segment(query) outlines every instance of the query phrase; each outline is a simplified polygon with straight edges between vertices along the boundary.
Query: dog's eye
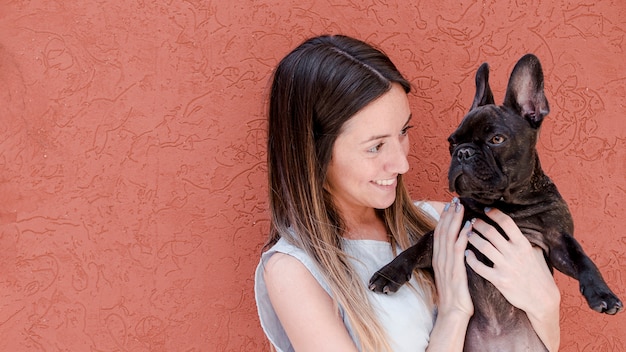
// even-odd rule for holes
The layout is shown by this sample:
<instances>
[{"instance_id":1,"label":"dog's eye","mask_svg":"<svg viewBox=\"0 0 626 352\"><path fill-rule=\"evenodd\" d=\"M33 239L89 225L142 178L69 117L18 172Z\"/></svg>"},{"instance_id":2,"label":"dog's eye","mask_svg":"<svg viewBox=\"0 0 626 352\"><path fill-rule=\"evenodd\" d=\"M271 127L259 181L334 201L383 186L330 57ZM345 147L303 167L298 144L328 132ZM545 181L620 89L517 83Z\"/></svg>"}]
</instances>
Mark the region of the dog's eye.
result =
<instances>
[{"instance_id":1,"label":"dog's eye","mask_svg":"<svg viewBox=\"0 0 626 352\"><path fill-rule=\"evenodd\" d=\"M498 145L504 142L505 141L505 137L501 135L496 135L491 138L490 143L495 144L493 145Z\"/></svg>"}]
</instances>

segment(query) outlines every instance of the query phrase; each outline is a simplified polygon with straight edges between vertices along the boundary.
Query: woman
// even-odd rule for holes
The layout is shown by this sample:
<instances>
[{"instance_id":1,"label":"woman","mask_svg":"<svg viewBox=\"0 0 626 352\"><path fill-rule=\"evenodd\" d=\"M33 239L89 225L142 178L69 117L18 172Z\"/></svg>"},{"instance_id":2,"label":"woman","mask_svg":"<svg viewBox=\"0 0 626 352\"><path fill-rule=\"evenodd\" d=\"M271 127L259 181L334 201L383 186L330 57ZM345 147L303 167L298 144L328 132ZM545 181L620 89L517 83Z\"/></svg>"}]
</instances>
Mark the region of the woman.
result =
<instances>
[{"instance_id":1,"label":"woman","mask_svg":"<svg viewBox=\"0 0 626 352\"><path fill-rule=\"evenodd\" d=\"M487 212L506 232L511 241L486 241L477 236L468 236L473 227L491 240L501 236L483 221L461 224L463 206L455 200L450 203L412 203L401 176L408 171L408 132L413 122L407 96L410 86L386 55L366 43L344 36L320 36L305 41L280 62L274 74L269 103L268 165L271 219L270 238L256 273L255 290L261 323L268 338L279 351L461 351L473 306L468 292L465 262L494 284L512 304L526 311L538 335L550 351L557 351L560 337L558 326L560 294L539 250L533 249L510 218L497 210ZM424 272L416 272L410 282L393 295L380 295L367 290L368 278L379 268L433 227L435 219L440 217L435 229L433 264L435 279ZM496 265L490 269L477 261L473 253L464 251L468 242L481 249ZM500 260L505 254L512 264Z\"/></svg>"}]
</instances>

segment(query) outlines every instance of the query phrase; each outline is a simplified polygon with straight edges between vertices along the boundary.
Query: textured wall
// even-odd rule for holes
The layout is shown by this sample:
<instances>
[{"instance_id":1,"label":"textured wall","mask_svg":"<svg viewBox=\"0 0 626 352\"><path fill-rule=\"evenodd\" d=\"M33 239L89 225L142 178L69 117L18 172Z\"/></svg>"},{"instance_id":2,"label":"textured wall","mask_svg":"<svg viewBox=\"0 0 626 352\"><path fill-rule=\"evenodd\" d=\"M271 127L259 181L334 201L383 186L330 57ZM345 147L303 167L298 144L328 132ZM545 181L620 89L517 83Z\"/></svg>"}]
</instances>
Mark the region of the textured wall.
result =
<instances>
[{"instance_id":1,"label":"textured wall","mask_svg":"<svg viewBox=\"0 0 626 352\"><path fill-rule=\"evenodd\" d=\"M626 298L626 248L624 202L626 198L626 127L624 99L626 95L626 4L622 0L414 1L349 0L283 1L116 0L86 1L7 0L0 3L0 339L1 351L268 351L259 327L253 297L253 274L268 227L266 188L264 104L270 72L278 60L305 38L320 33L345 33L376 43L387 52L418 89L409 97L418 127L413 130L409 182L414 198L449 200L445 179L448 160L445 139L469 106L473 93L473 71L486 60L492 65L492 89L500 102L511 67L522 54L533 51L543 60L546 88L552 111L545 122L540 145L544 168L553 177L571 206L577 227L576 235L617 293ZM626 313L611 318L588 310L572 279L556 274L562 293L562 351L626 351Z\"/></svg>"}]
</instances>

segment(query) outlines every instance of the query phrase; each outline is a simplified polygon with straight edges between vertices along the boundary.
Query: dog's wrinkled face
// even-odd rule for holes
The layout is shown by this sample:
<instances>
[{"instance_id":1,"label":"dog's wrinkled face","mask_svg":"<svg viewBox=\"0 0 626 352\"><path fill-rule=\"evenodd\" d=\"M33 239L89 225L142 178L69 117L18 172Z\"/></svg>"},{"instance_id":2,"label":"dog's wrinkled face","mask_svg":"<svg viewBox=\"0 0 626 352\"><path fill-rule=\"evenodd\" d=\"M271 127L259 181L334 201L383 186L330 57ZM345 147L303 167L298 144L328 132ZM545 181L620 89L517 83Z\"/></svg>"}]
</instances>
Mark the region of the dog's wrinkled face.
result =
<instances>
[{"instance_id":1,"label":"dog's wrinkled face","mask_svg":"<svg viewBox=\"0 0 626 352\"><path fill-rule=\"evenodd\" d=\"M451 161L448 178L450 190L457 193L462 197L468 197L473 198L485 204L501 199L513 204L511 197L518 185L527 185L532 173L536 157L535 146L537 138L537 129L531 127L529 123L511 110L493 105L485 105L474 109L464 118L458 129L447 138L450 145Z\"/></svg>"},{"instance_id":2,"label":"dog's wrinkled face","mask_svg":"<svg viewBox=\"0 0 626 352\"><path fill-rule=\"evenodd\" d=\"M495 105L492 93L488 83L489 69L487 63L481 66L476 75L476 85L477 89L472 106L458 128L449 137L451 160L448 177L450 190L457 193L462 197L469 197L488 205L500 199L508 203L516 203L516 195L519 188L528 187L537 160L536 145L539 128L544 116L550 111L543 90L543 75L540 64L535 56L527 55L518 62L511 75L503 105Z\"/></svg>"}]
</instances>

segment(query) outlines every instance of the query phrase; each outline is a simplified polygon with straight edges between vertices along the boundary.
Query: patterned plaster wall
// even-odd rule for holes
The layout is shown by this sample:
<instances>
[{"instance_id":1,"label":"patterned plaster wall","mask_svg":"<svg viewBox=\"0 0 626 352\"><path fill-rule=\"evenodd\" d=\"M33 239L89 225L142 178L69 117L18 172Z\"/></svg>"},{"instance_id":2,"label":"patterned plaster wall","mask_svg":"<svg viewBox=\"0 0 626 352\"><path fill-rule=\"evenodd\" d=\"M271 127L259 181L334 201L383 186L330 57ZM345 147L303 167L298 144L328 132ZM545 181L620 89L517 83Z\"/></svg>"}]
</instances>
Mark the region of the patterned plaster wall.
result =
<instances>
[{"instance_id":1,"label":"patterned plaster wall","mask_svg":"<svg viewBox=\"0 0 626 352\"><path fill-rule=\"evenodd\" d=\"M545 170L553 177L573 210L578 238L617 293L626 299L626 223L623 209L626 196L626 42L626 3L620 0L415 1L371 0L263 1L133 0L86 2L81 1L11 0L0 3L0 330L0 351L268 351L268 346L259 327L253 295L253 274L268 228L265 152L265 100L270 72L279 59L306 37L323 33L344 33L368 40L384 49L416 87L409 99L419 127L412 130L410 189L415 198L449 200L445 178L448 160L445 139L472 102L474 70L486 60L492 66L492 87L499 102L514 61L528 51L537 54L543 62L548 96L552 111L545 122L539 147ZM556 277L562 292L562 351L626 351L626 313L611 318L588 310L574 281L557 272Z\"/></svg>"}]
</instances>

